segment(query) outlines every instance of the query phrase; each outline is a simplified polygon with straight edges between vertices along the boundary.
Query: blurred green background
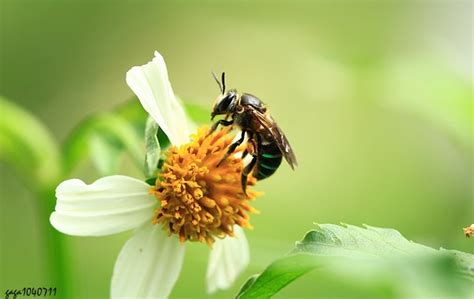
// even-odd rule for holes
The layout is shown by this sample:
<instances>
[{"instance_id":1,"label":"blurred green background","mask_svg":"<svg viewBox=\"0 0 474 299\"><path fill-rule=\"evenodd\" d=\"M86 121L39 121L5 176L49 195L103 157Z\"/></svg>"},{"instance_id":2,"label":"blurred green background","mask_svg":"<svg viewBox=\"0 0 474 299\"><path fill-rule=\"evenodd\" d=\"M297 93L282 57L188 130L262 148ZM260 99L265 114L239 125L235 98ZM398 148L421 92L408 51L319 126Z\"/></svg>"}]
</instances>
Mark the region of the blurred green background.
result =
<instances>
[{"instance_id":1,"label":"blurred green background","mask_svg":"<svg viewBox=\"0 0 474 299\"><path fill-rule=\"evenodd\" d=\"M251 250L251 264L231 290L215 294L211 298L230 298L249 275L262 271L269 262L289 251L314 223L353 223L396 228L409 239L435 247L453 248L473 253L474 241L465 238L461 229L473 222L473 9L471 1L383 1L244 2L66 1L2 1L0 8L0 94L36 115L60 142L85 117L114 108L133 96L125 81L125 72L132 66L147 63L157 49L165 58L174 90L183 100L210 108L219 91L209 72L227 71L228 86L257 95L266 103L291 142L300 163L294 173L286 164L272 177L257 186L266 194L254 204L262 213L251 217L254 230L247 233ZM38 226L48 220L37 214L37 197L28 189L28 179L17 175L9 163L1 165L1 290L31 286L55 286L48 273L44 244ZM92 238L66 237L68 266L74 274L66 282L75 298L107 298L114 261L130 232L110 237ZM209 248L201 244L190 244L182 274L172 294L173 298L206 298L204 279ZM363 297L363 287L341 282L316 274L311 274L284 290L278 297ZM73 174L90 183L100 176L88 162ZM119 173L140 177L141 173L125 162Z\"/></svg>"}]
</instances>

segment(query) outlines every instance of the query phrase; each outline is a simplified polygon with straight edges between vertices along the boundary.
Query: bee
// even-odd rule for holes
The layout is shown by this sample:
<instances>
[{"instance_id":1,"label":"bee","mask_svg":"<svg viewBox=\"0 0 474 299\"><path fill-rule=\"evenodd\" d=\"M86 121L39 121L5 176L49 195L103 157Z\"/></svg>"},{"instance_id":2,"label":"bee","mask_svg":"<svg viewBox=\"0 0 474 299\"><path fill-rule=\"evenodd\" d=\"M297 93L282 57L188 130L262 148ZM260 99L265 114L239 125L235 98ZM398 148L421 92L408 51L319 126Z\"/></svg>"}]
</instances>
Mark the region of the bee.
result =
<instances>
[{"instance_id":1,"label":"bee","mask_svg":"<svg viewBox=\"0 0 474 299\"><path fill-rule=\"evenodd\" d=\"M211 121L218 115L224 115L224 118L215 122L211 128L210 133L214 132L219 125L224 126L237 125L241 131L240 138L230 145L226 153L217 166L218 166L242 144L247 134L247 146L242 155L243 160L249 153L252 157L251 161L243 168L241 179L242 190L246 195L247 178L250 173L258 180L264 179L272 175L277 170L281 163L283 156L293 170L297 165L296 157L287 139L282 131L270 115L262 101L255 96L247 93L239 94L234 88L226 92L225 79L225 73L222 73L221 82L213 72L213 76L219 86L221 93L218 97L214 105L211 115Z\"/></svg>"}]
</instances>

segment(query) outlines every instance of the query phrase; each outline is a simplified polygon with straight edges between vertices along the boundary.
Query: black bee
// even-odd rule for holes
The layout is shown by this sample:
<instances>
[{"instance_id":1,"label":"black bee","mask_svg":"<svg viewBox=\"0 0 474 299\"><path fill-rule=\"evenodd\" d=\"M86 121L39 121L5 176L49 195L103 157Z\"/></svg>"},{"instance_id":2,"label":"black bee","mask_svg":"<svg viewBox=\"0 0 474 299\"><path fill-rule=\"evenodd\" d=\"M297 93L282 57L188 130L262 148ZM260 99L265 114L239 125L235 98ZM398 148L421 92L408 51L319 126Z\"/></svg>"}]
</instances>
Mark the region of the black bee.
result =
<instances>
[{"instance_id":1,"label":"black bee","mask_svg":"<svg viewBox=\"0 0 474 299\"><path fill-rule=\"evenodd\" d=\"M249 145L243 153L242 158L249 154L253 157L251 161L243 170L241 179L242 189L246 194L247 179L248 175L253 171L253 176L258 180L264 179L270 176L277 170L281 163L283 156L293 170L297 164L296 157L287 139L284 134L270 115L262 101L256 97L248 93L238 94L237 90L233 89L226 92L225 79L225 73L222 72L221 83L213 73L214 78L220 87L221 93L218 97L211 114L211 121L217 115L225 115L224 119L219 120L213 124L210 133L214 132L219 125L228 126L235 124L241 129L241 134L239 139L229 146L229 149L219 164L223 162L244 141L246 133L248 137L247 143Z\"/></svg>"}]
</instances>

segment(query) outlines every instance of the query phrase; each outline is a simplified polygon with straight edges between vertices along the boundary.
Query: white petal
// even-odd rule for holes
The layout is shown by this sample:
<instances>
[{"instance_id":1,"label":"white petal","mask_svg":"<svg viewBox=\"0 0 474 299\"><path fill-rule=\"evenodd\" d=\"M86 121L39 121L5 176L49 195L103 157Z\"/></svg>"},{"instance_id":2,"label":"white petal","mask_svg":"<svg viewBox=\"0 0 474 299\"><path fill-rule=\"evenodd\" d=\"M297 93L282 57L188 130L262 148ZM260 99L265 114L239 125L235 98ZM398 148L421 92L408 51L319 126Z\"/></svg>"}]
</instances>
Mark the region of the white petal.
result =
<instances>
[{"instance_id":1,"label":"white petal","mask_svg":"<svg viewBox=\"0 0 474 299\"><path fill-rule=\"evenodd\" d=\"M227 237L224 239L218 239L214 244L210 254L206 278L208 292L212 293L220 289L226 289L231 286L241 272L245 269L249 262L249 247L244 232L239 226L234 226L235 237Z\"/></svg>"},{"instance_id":2,"label":"white petal","mask_svg":"<svg viewBox=\"0 0 474 299\"><path fill-rule=\"evenodd\" d=\"M111 286L111 298L167 298L171 292L173 287L177 280L180 273L183 261L185 248L184 244L180 244L177 237L173 236L168 236L163 230L161 225L155 225L148 223L140 227L122 249L118 257L114 268Z\"/></svg>"},{"instance_id":3,"label":"white petal","mask_svg":"<svg viewBox=\"0 0 474 299\"><path fill-rule=\"evenodd\" d=\"M113 234L135 228L147 221L151 221L154 207L158 200L149 194L150 186L142 181L129 177L116 175L102 178L89 185L78 179L73 179L62 182L56 189L57 201L55 211L51 214L50 221L54 228L66 234L82 236L96 236Z\"/></svg>"},{"instance_id":4,"label":"white petal","mask_svg":"<svg viewBox=\"0 0 474 299\"><path fill-rule=\"evenodd\" d=\"M174 145L180 145L188 142L190 133L188 125L188 121L183 106L175 96L168 78L167 68L163 58L156 50L155 55L152 61L142 66L135 66L128 71L126 77L126 81L129 86L138 97L143 107L155 120Z\"/></svg>"}]
</instances>

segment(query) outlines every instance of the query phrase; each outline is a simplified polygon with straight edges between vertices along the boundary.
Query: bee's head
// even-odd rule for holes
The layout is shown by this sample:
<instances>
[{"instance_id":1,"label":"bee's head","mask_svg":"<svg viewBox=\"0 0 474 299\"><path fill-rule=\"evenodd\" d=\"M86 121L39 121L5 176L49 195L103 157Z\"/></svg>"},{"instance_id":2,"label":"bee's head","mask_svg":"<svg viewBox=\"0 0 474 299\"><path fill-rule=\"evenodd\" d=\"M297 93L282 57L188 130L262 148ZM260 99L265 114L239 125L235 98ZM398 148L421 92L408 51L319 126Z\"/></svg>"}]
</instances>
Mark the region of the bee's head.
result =
<instances>
[{"instance_id":1,"label":"bee's head","mask_svg":"<svg viewBox=\"0 0 474 299\"><path fill-rule=\"evenodd\" d=\"M219 81L214 73L212 73L214 78L220 87L221 93L217 98L212 111L211 116L211 120L217 115L221 115L226 114L232 112L235 107L237 103L238 99L237 91L234 89L225 92L225 72L222 73L221 81Z\"/></svg>"},{"instance_id":2,"label":"bee's head","mask_svg":"<svg viewBox=\"0 0 474 299\"><path fill-rule=\"evenodd\" d=\"M219 95L216 101L211 114L211 119L212 119L217 115L221 115L226 114L232 112L235 107L237 103L238 96L237 95L237 91L235 90L231 90L223 94Z\"/></svg>"}]
</instances>

